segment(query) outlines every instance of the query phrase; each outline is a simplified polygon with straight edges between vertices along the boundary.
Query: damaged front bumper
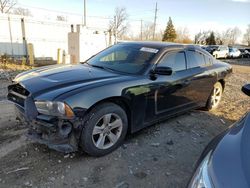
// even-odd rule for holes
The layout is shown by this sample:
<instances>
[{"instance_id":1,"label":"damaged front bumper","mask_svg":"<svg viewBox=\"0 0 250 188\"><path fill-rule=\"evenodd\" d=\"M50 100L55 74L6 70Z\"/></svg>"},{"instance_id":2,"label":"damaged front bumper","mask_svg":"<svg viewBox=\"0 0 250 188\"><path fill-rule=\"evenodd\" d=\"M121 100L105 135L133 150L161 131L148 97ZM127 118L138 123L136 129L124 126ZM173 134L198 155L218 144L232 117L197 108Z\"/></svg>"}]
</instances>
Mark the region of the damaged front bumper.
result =
<instances>
[{"instance_id":1,"label":"damaged front bumper","mask_svg":"<svg viewBox=\"0 0 250 188\"><path fill-rule=\"evenodd\" d=\"M74 152L78 150L78 141L80 137L80 129L81 125L80 121L74 120L58 119L60 118L43 115L38 115L35 119L31 120L28 120L25 115L24 111L20 106L16 105L15 104L16 110L16 114L18 118L26 123L29 129L28 130L27 134L26 134L28 138L35 141L36 142L47 145L49 148L62 152L67 153Z\"/></svg>"},{"instance_id":2,"label":"damaged front bumper","mask_svg":"<svg viewBox=\"0 0 250 188\"><path fill-rule=\"evenodd\" d=\"M8 100L13 103L14 103L17 117L27 125L29 129L27 135L31 139L37 142L42 144L46 144L50 148L61 152L68 153L73 152L78 150L78 142L80 138L82 122L80 117L72 117L71 119L64 117L59 117L47 115L40 114L37 110L32 94L21 85L19 84L13 84L8 87Z\"/></svg>"}]
</instances>

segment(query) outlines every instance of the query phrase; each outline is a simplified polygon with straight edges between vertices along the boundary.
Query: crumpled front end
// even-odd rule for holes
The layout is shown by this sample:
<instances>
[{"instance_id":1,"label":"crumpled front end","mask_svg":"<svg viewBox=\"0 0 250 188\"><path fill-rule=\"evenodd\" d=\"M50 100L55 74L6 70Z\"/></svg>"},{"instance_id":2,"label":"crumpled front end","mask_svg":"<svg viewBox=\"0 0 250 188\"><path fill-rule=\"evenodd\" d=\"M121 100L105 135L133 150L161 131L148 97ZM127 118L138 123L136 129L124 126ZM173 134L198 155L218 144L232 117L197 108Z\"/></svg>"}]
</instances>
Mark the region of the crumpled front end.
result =
<instances>
[{"instance_id":1,"label":"crumpled front end","mask_svg":"<svg viewBox=\"0 0 250 188\"><path fill-rule=\"evenodd\" d=\"M73 152L78 150L78 141L80 137L81 129L81 122L78 118L66 119L68 118L50 116L41 114L37 111L34 100L31 94L24 87L19 84L15 84L8 87L8 100L14 103L16 110L16 114L19 119L27 124L28 128L27 137L39 143L47 145L50 148L61 152L68 153Z\"/></svg>"}]
</instances>

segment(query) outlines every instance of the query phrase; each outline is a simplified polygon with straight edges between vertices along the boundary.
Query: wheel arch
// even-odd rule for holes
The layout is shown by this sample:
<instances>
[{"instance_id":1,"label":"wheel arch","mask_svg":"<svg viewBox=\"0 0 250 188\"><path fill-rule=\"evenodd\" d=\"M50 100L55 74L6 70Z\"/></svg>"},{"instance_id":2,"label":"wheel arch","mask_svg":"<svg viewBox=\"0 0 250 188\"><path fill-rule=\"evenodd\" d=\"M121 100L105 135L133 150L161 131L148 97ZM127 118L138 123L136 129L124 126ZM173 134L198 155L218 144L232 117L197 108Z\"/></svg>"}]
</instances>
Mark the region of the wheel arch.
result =
<instances>
[{"instance_id":1,"label":"wheel arch","mask_svg":"<svg viewBox=\"0 0 250 188\"><path fill-rule=\"evenodd\" d=\"M114 96L116 97L109 97L101 100L95 103L90 107L87 109L86 113L88 113L94 108L98 105L99 105L103 103L113 103L121 107L125 112L127 116L128 120L128 132L131 132L132 120L131 108L130 108L129 104L129 100L127 98L119 96Z\"/></svg>"},{"instance_id":2,"label":"wheel arch","mask_svg":"<svg viewBox=\"0 0 250 188\"><path fill-rule=\"evenodd\" d=\"M219 79L218 81L222 86L223 92L225 88L225 80L223 79Z\"/></svg>"}]
</instances>

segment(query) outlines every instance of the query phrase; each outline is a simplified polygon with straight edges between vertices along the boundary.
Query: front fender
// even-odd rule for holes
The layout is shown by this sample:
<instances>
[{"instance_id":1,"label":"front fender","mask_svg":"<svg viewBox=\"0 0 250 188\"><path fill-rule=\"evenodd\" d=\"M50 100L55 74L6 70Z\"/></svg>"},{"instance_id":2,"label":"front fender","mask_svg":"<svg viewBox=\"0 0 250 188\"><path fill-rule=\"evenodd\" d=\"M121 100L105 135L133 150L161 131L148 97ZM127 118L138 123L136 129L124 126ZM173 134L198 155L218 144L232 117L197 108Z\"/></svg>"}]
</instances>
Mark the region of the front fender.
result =
<instances>
[{"instance_id":1,"label":"front fender","mask_svg":"<svg viewBox=\"0 0 250 188\"><path fill-rule=\"evenodd\" d=\"M116 87L117 88L110 87L110 88L103 89L105 88L96 88L88 90L83 91L68 97L64 100L74 111L82 110L82 112L84 112L90 108L95 104L98 102L108 98L115 97L121 97L121 89Z\"/></svg>"}]
</instances>

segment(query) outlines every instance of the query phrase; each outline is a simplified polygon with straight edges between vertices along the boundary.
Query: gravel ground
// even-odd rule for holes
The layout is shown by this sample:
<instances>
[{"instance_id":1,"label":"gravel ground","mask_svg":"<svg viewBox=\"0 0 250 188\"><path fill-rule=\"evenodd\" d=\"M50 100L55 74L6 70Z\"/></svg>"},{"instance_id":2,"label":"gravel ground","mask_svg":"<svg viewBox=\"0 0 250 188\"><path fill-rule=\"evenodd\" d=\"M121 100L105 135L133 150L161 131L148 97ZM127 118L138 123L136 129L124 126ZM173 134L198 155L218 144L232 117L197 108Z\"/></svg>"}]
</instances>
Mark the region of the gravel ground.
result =
<instances>
[{"instance_id":1,"label":"gravel ground","mask_svg":"<svg viewBox=\"0 0 250 188\"><path fill-rule=\"evenodd\" d=\"M134 187L169 187L173 188L178 187L185 187L192 173L196 161L204 148L213 137L225 129L232 123L237 120L248 110L250 110L250 101L248 97L241 93L240 89L242 85L250 81L250 67L244 66L233 65L234 73L229 79L219 108L213 112L207 112L196 110L168 120L145 129L135 134L128 136L124 145L109 155L99 158L90 157L82 153L74 153L66 155L50 150L45 146L33 143L27 140L23 135L26 130L25 127L16 120L14 115L13 106L5 101L6 87L10 82L0 79L0 187L59 187L115 187L119 188ZM240 60L231 60L236 62Z\"/></svg>"}]
</instances>

